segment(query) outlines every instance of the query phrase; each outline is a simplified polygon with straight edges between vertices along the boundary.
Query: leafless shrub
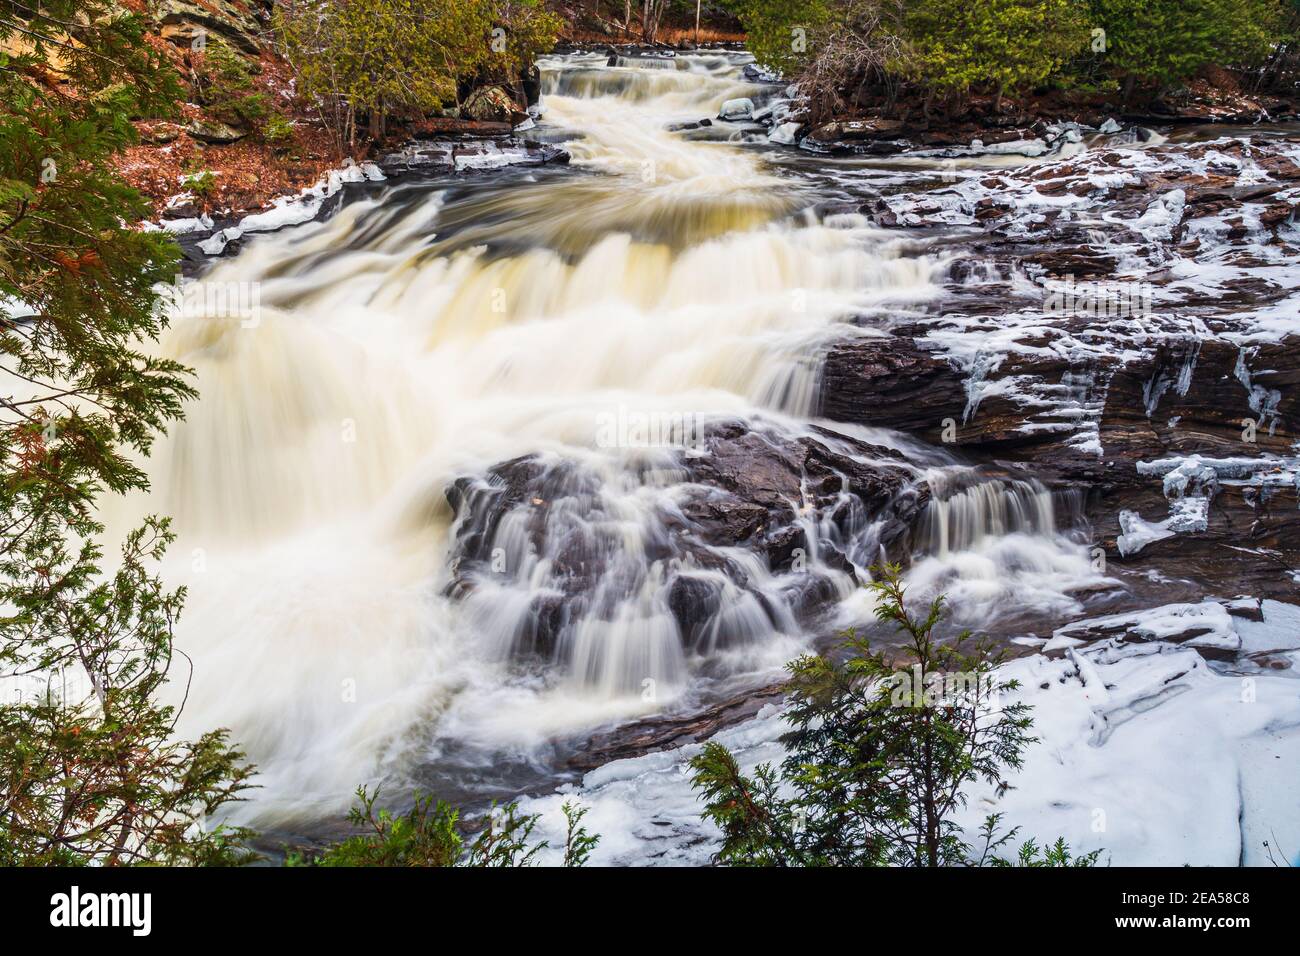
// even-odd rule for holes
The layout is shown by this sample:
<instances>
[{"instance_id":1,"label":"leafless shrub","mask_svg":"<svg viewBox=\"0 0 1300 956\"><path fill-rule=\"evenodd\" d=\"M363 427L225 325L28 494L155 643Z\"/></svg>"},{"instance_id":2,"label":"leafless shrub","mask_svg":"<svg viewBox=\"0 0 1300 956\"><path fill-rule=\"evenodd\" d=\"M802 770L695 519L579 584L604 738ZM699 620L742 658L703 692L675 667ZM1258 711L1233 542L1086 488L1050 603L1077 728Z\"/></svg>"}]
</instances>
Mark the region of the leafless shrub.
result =
<instances>
[{"instance_id":1,"label":"leafless shrub","mask_svg":"<svg viewBox=\"0 0 1300 956\"><path fill-rule=\"evenodd\" d=\"M902 0L847 0L840 13L809 46L817 51L799 79L800 89L808 96L811 119L816 123L844 110L846 106L861 105L853 101L864 87L877 91L890 110L898 93L900 76L910 54L908 44L898 30L903 11Z\"/></svg>"}]
</instances>

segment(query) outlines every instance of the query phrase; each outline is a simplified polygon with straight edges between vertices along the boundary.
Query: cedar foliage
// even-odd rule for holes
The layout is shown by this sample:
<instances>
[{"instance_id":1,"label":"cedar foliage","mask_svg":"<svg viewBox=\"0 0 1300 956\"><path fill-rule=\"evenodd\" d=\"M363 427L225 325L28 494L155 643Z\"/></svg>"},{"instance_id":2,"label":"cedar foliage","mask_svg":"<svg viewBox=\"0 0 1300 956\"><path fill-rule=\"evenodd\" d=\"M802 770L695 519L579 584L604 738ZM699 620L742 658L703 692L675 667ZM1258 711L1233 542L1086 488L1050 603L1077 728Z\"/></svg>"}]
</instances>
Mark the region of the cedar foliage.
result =
<instances>
[{"instance_id":1,"label":"cedar foliage","mask_svg":"<svg viewBox=\"0 0 1300 956\"><path fill-rule=\"evenodd\" d=\"M959 0L729 0L728 9L736 14L749 34L749 47L759 61L795 79L811 78L815 113L828 113L842 104L824 101L872 89L891 103L898 84L907 84L930 97L961 98L970 93L1018 94L1053 85L1068 89L1105 77L1129 99L1140 89L1150 99L1213 66L1250 71L1266 63L1272 68L1290 62L1282 56L1296 34L1296 0L1254 0L982 0L976 4Z\"/></svg>"},{"instance_id":2,"label":"cedar foliage","mask_svg":"<svg viewBox=\"0 0 1300 956\"><path fill-rule=\"evenodd\" d=\"M260 134L274 115L268 96L255 83L253 70L244 58L223 41L215 39L206 43L196 74L196 86L199 96L209 115L230 125Z\"/></svg>"},{"instance_id":3,"label":"cedar foliage","mask_svg":"<svg viewBox=\"0 0 1300 956\"><path fill-rule=\"evenodd\" d=\"M7 678L43 688L0 703L0 862L12 864L242 863L241 830L208 829L204 820L246 788L249 772L222 730L186 742L173 736L178 711L158 702L159 691L172 678L172 629L183 603L183 590L168 592L151 569L172 538L165 519L151 518L124 540L112 573L106 573L97 506L103 495L145 490L148 482L137 462L195 393L187 368L145 353L166 324L154 285L173 279L178 254L170 237L125 226L146 216L149 206L113 172L113 156L135 140L134 115L167 115L180 96L177 78L145 41L145 19L106 0L45 0L40 4L0 2L0 202L0 503L0 668Z\"/></svg>"},{"instance_id":4,"label":"cedar foliage","mask_svg":"<svg viewBox=\"0 0 1300 956\"><path fill-rule=\"evenodd\" d=\"M1278 0L1090 0L1090 19L1104 30L1104 49L1097 51L1101 60L1122 82L1127 100L1139 86L1156 93L1190 78L1205 66L1253 66L1261 62L1283 32L1284 20Z\"/></svg>"},{"instance_id":5,"label":"cedar foliage","mask_svg":"<svg viewBox=\"0 0 1300 956\"><path fill-rule=\"evenodd\" d=\"M547 10L540 0L301 0L277 10L275 28L279 43L295 71L300 95L315 107L342 147L356 144L359 117L368 119L371 136L383 135L386 118L425 114L457 104L461 85L468 81L500 81L511 87L538 54L552 47L562 22Z\"/></svg>"},{"instance_id":6,"label":"cedar foliage","mask_svg":"<svg viewBox=\"0 0 1300 956\"><path fill-rule=\"evenodd\" d=\"M460 822L460 812L445 802L418 793L410 810L400 816L376 806L380 791L361 786L356 792L357 802L349 813L349 822L361 832L322 851L307 854L291 853L286 857L287 866L358 867L455 867L506 868L535 866L537 855L548 846L547 841L529 842L541 815L519 813L517 801L496 808L484 817L479 835L466 846ZM566 801L562 808L567 825L562 867L583 867L600 838L588 833L582 821L588 809Z\"/></svg>"}]
</instances>

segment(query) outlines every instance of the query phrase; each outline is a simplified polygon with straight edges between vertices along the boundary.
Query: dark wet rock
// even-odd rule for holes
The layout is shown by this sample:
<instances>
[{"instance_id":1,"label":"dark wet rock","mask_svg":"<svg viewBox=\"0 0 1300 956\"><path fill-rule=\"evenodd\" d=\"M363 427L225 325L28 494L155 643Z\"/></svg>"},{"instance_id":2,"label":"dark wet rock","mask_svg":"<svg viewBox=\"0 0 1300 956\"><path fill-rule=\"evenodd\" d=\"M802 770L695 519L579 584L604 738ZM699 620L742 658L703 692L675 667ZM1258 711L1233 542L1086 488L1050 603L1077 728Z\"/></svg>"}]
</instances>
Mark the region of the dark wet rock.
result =
<instances>
[{"instance_id":1,"label":"dark wet rock","mask_svg":"<svg viewBox=\"0 0 1300 956\"><path fill-rule=\"evenodd\" d=\"M711 426L698 453L678 453L666 487L673 489L641 523L635 561L626 561L625 517L607 478L568 460L546 461L531 455L498 464L484 474L459 478L447 488L447 499L455 513L449 594L464 599L523 553L546 557L545 580L540 586L529 576L529 588L545 594L515 643L518 653L552 655L565 630L588 614L610 614L609 601L636 594L654 580L687 648L718 647L747 638L746 623L726 622L719 614L744 591L752 607L778 630L793 618L811 621L855 580L855 557L841 551L838 542L853 542L870 551L867 560L878 560L878 548L907 550L912 526L922 514L929 493L895 452L823 430L819 437L755 430L739 422ZM739 547L758 555L780 579L778 590L752 579L751 571L732 557ZM816 542L808 538L807 521L825 529ZM875 546L863 536L869 527L879 527Z\"/></svg>"},{"instance_id":2,"label":"dark wet rock","mask_svg":"<svg viewBox=\"0 0 1300 956\"><path fill-rule=\"evenodd\" d=\"M723 729L755 716L762 707L781 701L786 691L783 682L745 691L707 708L687 714L676 714L650 717L627 724L615 730L593 735L579 746L568 759L568 766L573 770L585 772L616 760L677 747L707 739Z\"/></svg>"},{"instance_id":3,"label":"dark wet rock","mask_svg":"<svg viewBox=\"0 0 1300 956\"><path fill-rule=\"evenodd\" d=\"M537 105L540 99L541 89L541 81L540 72L536 64L531 64L523 73L521 77L521 85L526 106L531 107Z\"/></svg>"},{"instance_id":4,"label":"dark wet rock","mask_svg":"<svg viewBox=\"0 0 1300 956\"><path fill-rule=\"evenodd\" d=\"M399 149L381 156L375 161L386 177L392 178L414 173L435 174L474 172L521 165L567 164L570 158L567 152L557 147L507 135L493 136L466 136L412 141Z\"/></svg>"},{"instance_id":5,"label":"dark wet rock","mask_svg":"<svg viewBox=\"0 0 1300 956\"><path fill-rule=\"evenodd\" d=\"M872 425L910 432L936 441L941 440L945 420L962 420L967 403L967 397L961 375L950 361L924 349L913 339L890 337L855 339L835 346L827 353L822 375L818 413L834 420Z\"/></svg>"},{"instance_id":6,"label":"dark wet rock","mask_svg":"<svg viewBox=\"0 0 1300 956\"><path fill-rule=\"evenodd\" d=\"M830 605L842 596L836 581L827 574L815 572L808 572L798 576L785 587L784 594L786 602L795 616L802 620L808 619L820 609Z\"/></svg>"},{"instance_id":7,"label":"dark wet rock","mask_svg":"<svg viewBox=\"0 0 1300 956\"><path fill-rule=\"evenodd\" d=\"M1108 276L1114 273L1118 263L1114 256L1099 252L1086 247L1071 247L1065 247L1027 252L1021 259L1024 264L1038 267L1044 274L1056 277L1071 276L1078 278L1092 278Z\"/></svg>"},{"instance_id":8,"label":"dark wet rock","mask_svg":"<svg viewBox=\"0 0 1300 956\"><path fill-rule=\"evenodd\" d=\"M912 483L912 473L903 466L898 452L842 437L837 439L859 456L879 461L869 465L812 438L782 439L738 425L722 427L710 435L707 454L683 462L691 481L706 487L702 494L683 509L695 523L697 533L711 544L753 542L782 561L794 546L788 532L800 516L814 512L834 520L847 501L860 503L872 517L881 513Z\"/></svg>"},{"instance_id":9,"label":"dark wet rock","mask_svg":"<svg viewBox=\"0 0 1300 956\"><path fill-rule=\"evenodd\" d=\"M1296 481L1285 465L1300 417L1300 336L1244 350L1228 343L1189 339L1167 341L1126 362L1043 353L1010 357L984 383L995 392L964 416L966 375L902 335L883 343L855 340L833 348L827 356L821 412L834 419L902 429L931 439L944 417L954 422L952 449L978 461L1018 463L1051 486L1085 489L1098 542L1115 563L1129 567L1167 567L1169 573L1267 596L1284 597L1296 588L1287 570L1300 567L1300 503ZM1214 482L1205 530L1184 532L1151 543L1135 554L1119 554L1119 512L1130 511L1153 523L1167 518L1171 506L1158 475L1140 472L1139 463L1192 456L1243 462L1243 473ZM1077 392L1077 406L1096 409L1092 443L1080 442L1079 416L1049 416L1026 383L1037 381L1041 394ZM998 394L1000 380L1019 384L1021 394Z\"/></svg>"},{"instance_id":10,"label":"dark wet rock","mask_svg":"<svg viewBox=\"0 0 1300 956\"><path fill-rule=\"evenodd\" d=\"M757 83L779 83L783 81L779 74L763 68L755 64L746 64L742 70L742 75L746 81Z\"/></svg>"},{"instance_id":11,"label":"dark wet rock","mask_svg":"<svg viewBox=\"0 0 1300 956\"><path fill-rule=\"evenodd\" d=\"M910 149L912 145L909 140L899 139L871 138L839 139L828 138L819 140L810 133L799 140L799 148L812 152L830 155L861 155L878 156L897 155Z\"/></svg>"},{"instance_id":12,"label":"dark wet rock","mask_svg":"<svg viewBox=\"0 0 1300 956\"><path fill-rule=\"evenodd\" d=\"M607 58L606 65L610 67L617 66L620 59L647 59L656 60L675 59L677 50L665 44L655 43L631 43L605 46L605 51Z\"/></svg>"},{"instance_id":13,"label":"dark wet rock","mask_svg":"<svg viewBox=\"0 0 1300 956\"><path fill-rule=\"evenodd\" d=\"M698 129L710 127L714 124L710 118L704 118L698 121L683 122L670 124L666 128L666 130L672 132L697 130Z\"/></svg>"},{"instance_id":14,"label":"dark wet rock","mask_svg":"<svg viewBox=\"0 0 1300 956\"><path fill-rule=\"evenodd\" d=\"M675 577L669 589L668 605L677 621L684 640L690 646L696 645L703 637L702 631L707 622L720 610L722 601L722 585L718 580L687 573Z\"/></svg>"},{"instance_id":15,"label":"dark wet rock","mask_svg":"<svg viewBox=\"0 0 1300 956\"><path fill-rule=\"evenodd\" d=\"M1206 341L1191 336L1155 344L1143 361L1124 366L1111 377L1101 421L1103 439L1109 456L1128 461L1195 454L1219 457L1252 456L1261 450L1284 455L1300 437L1294 430L1300 422L1300 336L1287 336L1280 341L1247 348L1221 341ZM1243 441L1244 432L1253 435L1254 442Z\"/></svg>"},{"instance_id":16,"label":"dark wet rock","mask_svg":"<svg viewBox=\"0 0 1300 956\"><path fill-rule=\"evenodd\" d=\"M867 141L893 139L899 138L904 127L903 121L877 118L873 119L831 121L816 127L809 132L808 139L818 144L842 143L847 144Z\"/></svg>"},{"instance_id":17,"label":"dark wet rock","mask_svg":"<svg viewBox=\"0 0 1300 956\"><path fill-rule=\"evenodd\" d=\"M548 658L554 655L566 624L570 610L562 595L543 593L532 597L529 610L517 647L518 653Z\"/></svg>"}]
</instances>

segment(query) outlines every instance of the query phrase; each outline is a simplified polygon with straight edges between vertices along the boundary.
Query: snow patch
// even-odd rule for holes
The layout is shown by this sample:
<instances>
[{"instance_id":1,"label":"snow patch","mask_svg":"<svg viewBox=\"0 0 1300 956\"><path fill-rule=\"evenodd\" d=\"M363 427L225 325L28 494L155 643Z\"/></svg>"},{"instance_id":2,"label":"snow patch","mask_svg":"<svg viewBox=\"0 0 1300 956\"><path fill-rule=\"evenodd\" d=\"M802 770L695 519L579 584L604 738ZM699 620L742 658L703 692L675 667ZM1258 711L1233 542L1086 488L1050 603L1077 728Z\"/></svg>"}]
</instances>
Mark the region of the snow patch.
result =
<instances>
[{"instance_id":1,"label":"snow patch","mask_svg":"<svg viewBox=\"0 0 1300 956\"><path fill-rule=\"evenodd\" d=\"M1077 853L1101 848L1103 865L1269 865L1265 842L1293 850L1300 845L1300 793L1295 786L1295 767L1300 764L1300 682L1290 670L1249 675L1209 665L1193 647L1159 640L1192 624L1209 630L1199 640L1231 644L1231 627L1278 635L1300 623L1300 607L1265 601L1263 624L1235 620L1223 604L1173 605L1127 616L1149 640L1087 642L1057 634L1049 645L1070 646L1063 656L1032 655L1004 664L1000 674L1021 684L1007 699L1032 704L1036 742L1026 749L1024 765L1005 792L981 785L968 791L969 803L960 820L971 840L986 814L999 813L1041 843L1063 837ZM563 839L561 803L572 799L591 808L586 823L603 837L591 860L600 865L701 865L709 862L721 839L716 827L700 819L701 805L686 764L702 747L697 743L608 764L555 794L523 801L524 811L543 813L538 833L552 842L545 862L556 862ZM712 738L732 750L744 770L784 759L778 737L788 729L777 708L768 706L753 719L722 731Z\"/></svg>"}]
</instances>

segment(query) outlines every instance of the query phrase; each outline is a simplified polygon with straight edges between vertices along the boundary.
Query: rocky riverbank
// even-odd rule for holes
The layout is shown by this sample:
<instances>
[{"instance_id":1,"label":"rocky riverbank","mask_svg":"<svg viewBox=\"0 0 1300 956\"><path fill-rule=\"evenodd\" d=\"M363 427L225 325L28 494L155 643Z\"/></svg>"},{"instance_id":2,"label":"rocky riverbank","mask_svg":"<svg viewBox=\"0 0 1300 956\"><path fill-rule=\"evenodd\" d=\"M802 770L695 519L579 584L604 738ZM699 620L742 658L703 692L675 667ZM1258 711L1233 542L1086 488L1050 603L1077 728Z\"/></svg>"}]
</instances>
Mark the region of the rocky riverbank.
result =
<instances>
[{"instance_id":1,"label":"rocky riverbank","mask_svg":"<svg viewBox=\"0 0 1300 956\"><path fill-rule=\"evenodd\" d=\"M956 421L952 442L975 460L1032 462L1037 475L1087 490L1091 520L1110 561L1191 581L1197 590L1282 597L1293 592L1300 556L1296 447L1300 405L1300 337L1296 325L1300 137L1281 134L1132 147L1100 141L1078 155L1015 170L963 174L960 182L918 196L901 192L862 210L889 228L925 230L939 223L971 230L966 248L951 261L942 314L899 315L872 325L884 335L833 346L826 360L821 409L831 418L915 429L933 437L944 420ZM910 399L901 410L893 405L899 386Z\"/></svg>"},{"instance_id":2,"label":"rocky riverbank","mask_svg":"<svg viewBox=\"0 0 1300 956\"><path fill-rule=\"evenodd\" d=\"M834 621L823 614L843 599L843 581L874 558L841 546L872 525L869 550L906 563L926 550L935 497L893 448L865 445L838 428L863 425L909 434L974 466L965 482L1004 489L1032 479L1080 509L1060 508L1061 519L1086 538L1099 579L1077 590L1074 610L1027 611L990 625L991 631L1055 654L1084 643L1176 642L1227 668L1292 669L1290 644L1246 646L1233 637L1232 620L1262 621L1261 601L1293 599L1300 576L1299 337L1296 324L1300 134L1284 129L1251 135L1200 135L1177 142L1136 126L1104 132L1060 126L1058 158L1006 167L953 163L938 180L862 202L825 205L822 215L871 219L887 237L942 251L941 294L932 301L858 316L855 331L820 354L817 414L826 422L818 442L738 423L709 430L700 457L679 459L675 479L692 490L666 520L664 560L709 569L703 578L684 573L671 585L669 606L688 648L718 637L714 620L722 587L751 590L778 628L783 612L831 637ZM523 459L494 469L488 495L470 496L464 479L449 496L461 515L457 589L467 589L489 559L494 529L511 513L527 525L532 550L550 554L557 546L547 509L574 506L574 477ZM635 722L584 747L573 765L589 769L593 753L621 757L701 739L753 714L743 696L699 712ZM559 564L526 646L544 658L553 653L563 627L582 616L606 570L597 551L562 549L572 565ZM725 556L738 548L760 556L774 573L790 572L791 554L817 553L820 564L774 598ZM809 524L839 531L810 541Z\"/></svg>"}]
</instances>

